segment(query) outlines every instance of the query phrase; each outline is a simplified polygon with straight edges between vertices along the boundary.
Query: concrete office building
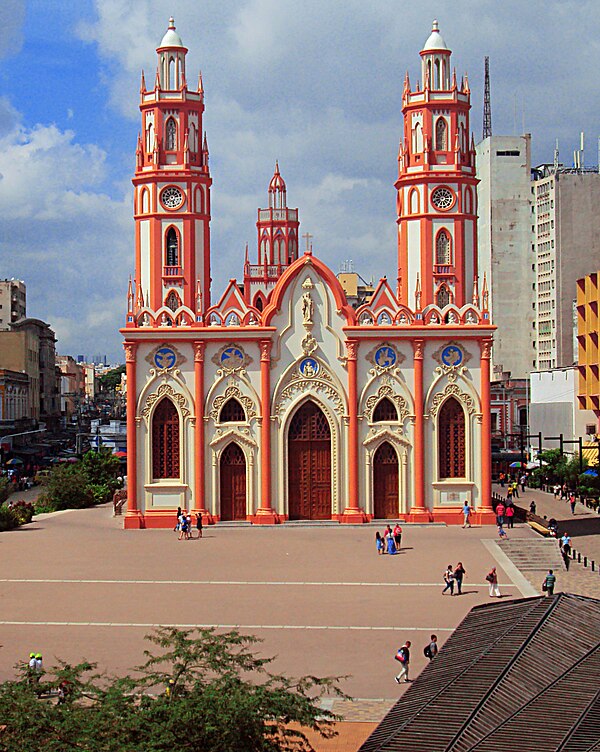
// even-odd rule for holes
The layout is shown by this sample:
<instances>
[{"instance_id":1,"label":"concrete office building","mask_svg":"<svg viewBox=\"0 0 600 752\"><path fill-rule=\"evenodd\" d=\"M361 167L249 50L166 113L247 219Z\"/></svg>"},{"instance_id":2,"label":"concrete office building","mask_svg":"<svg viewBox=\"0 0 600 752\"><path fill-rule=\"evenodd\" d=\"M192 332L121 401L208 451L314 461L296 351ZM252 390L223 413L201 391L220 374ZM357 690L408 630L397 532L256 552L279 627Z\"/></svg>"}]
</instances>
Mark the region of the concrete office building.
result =
<instances>
[{"instance_id":1,"label":"concrete office building","mask_svg":"<svg viewBox=\"0 0 600 752\"><path fill-rule=\"evenodd\" d=\"M478 231L480 262L480 281L485 273L489 283L492 320L497 327L492 355L494 379L501 379L503 373L510 373L511 378L524 378L535 368L533 290L535 280L533 244L531 178L531 135L527 134L520 136L489 136L476 145L477 176L479 180L478 193Z\"/></svg>"},{"instance_id":2,"label":"concrete office building","mask_svg":"<svg viewBox=\"0 0 600 752\"><path fill-rule=\"evenodd\" d=\"M24 282L14 279L5 279L0 281L0 330L9 330L12 324L18 320L26 316L26 287Z\"/></svg>"},{"instance_id":3,"label":"concrete office building","mask_svg":"<svg viewBox=\"0 0 600 752\"><path fill-rule=\"evenodd\" d=\"M575 335L574 311L578 279L600 268L600 215L597 208L600 201L600 175L597 171L586 168L568 169L551 165L542 165L534 170L536 177L532 183L534 206L535 260L535 325L537 360L535 369L539 371L570 366L577 362L577 351L574 345Z\"/></svg>"}]
</instances>

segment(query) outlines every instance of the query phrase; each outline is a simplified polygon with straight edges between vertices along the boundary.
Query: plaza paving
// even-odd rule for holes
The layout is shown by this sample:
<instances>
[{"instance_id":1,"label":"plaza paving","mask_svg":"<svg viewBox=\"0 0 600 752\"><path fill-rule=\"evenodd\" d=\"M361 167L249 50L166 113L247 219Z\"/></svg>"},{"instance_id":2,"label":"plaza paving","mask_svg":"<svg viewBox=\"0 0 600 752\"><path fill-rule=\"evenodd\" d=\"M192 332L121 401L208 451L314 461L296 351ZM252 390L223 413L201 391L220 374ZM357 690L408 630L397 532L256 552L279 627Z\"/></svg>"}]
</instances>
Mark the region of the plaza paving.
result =
<instances>
[{"instance_id":1,"label":"plaza paving","mask_svg":"<svg viewBox=\"0 0 600 752\"><path fill-rule=\"evenodd\" d=\"M412 671L415 676L426 662L421 649L434 631L442 643L472 606L489 601L484 575L495 563L493 529L406 525L402 553L396 556L376 556L373 526L243 528L214 526L206 529L203 540L179 541L171 531L122 531L122 519L112 518L110 507L106 507L47 515L18 530L0 534L3 564L0 580L0 680L13 675L13 664L33 650L42 652L47 665L57 656L72 662L88 657L110 671L122 671L142 661L143 635L157 624L234 626L264 639L263 653L277 656L275 668L290 674L351 675L342 687L355 698L394 699L402 689L393 682L396 665L392 658L398 646L409 638L414 645ZM463 597L441 596L441 575L447 564L462 561L467 571ZM499 566L500 585L507 598L520 595L518 574ZM514 535L534 535L524 527Z\"/></svg>"}]
</instances>

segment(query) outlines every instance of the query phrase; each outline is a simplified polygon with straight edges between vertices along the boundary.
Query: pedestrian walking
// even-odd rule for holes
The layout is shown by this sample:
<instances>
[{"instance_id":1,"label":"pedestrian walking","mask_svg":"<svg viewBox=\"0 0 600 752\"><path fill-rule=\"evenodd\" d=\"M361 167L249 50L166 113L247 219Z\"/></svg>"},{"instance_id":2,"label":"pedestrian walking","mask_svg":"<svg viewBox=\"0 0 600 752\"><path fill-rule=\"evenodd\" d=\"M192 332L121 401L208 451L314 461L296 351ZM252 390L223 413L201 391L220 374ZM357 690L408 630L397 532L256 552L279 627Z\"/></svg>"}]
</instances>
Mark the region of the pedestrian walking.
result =
<instances>
[{"instance_id":1,"label":"pedestrian walking","mask_svg":"<svg viewBox=\"0 0 600 752\"><path fill-rule=\"evenodd\" d=\"M508 529L512 529L514 526L514 518L515 510L514 505L511 504L506 507L505 514Z\"/></svg>"},{"instance_id":2,"label":"pedestrian walking","mask_svg":"<svg viewBox=\"0 0 600 752\"><path fill-rule=\"evenodd\" d=\"M537 510L536 504L534 500L533 499L530 503L529 508L531 514L534 515L536 514L536 508Z\"/></svg>"},{"instance_id":3,"label":"pedestrian walking","mask_svg":"<svg viewBox=\"0 0 600 752\"><path fill-rule=\"evenodd\" d=\"M554 589L556 581L556 577L554 574L552 569L549 569L547 574L542 585L542 590L546 593L546 597L554 596Z\"/></svg>"},{"instance_id":4,"label":"pedestrian walking","mask_svg":"<svg viewBox=\"0 0 600 752\"><path fill-rule=\"evenodd\" d=\"M399 685L402 680L409 682L410 647L412 642L406 641L402 647L396 652L395 659L400 662L401 667L398 675L396 675L395 680Z\"/></svg>"},{"instance_id":5,"label":"pedestrian walking","mask_svg":"<svg viewBox=\"0 0 600 752\"><path fill-rule=\"evenodd\" d=\"M506 476L502 471L499 476L500 485L503 489L505 485Z\"/></svg>"},{"instance_id":6,"label":"pedestrian walking","mask_svg":"<svg viewBox=\"0 0 600 752\"><path fill-rule=\"evenodd\" d=\"M396 551L399 552L401 548L402 531L402 527L400 525L398 521L393 530L393 534Z\"/></svg>"},{"instance_id":7,"label":"pedestrian walking","mask_svg":"<svg viewBox=\"0 0 600 752\"><path fill-rule=\"evenodd\" d=\"M463 568L462 562L458 562L453 574L454 574L454 578L456 583L457 589L457 595L462 595L462 583L467 571Z\"/></svg>"},{"instance_id":8,"label":"pedestrian walking","mask_svg":"<svg viewBox=\"0 0 600 752\"><path fill-rule=\"evenodd\" d=\"M453 568L450 563L443 575L445 586L441 593L444 594L449 589L452 596L454 593L454 573Z\"/></svg>"},{"instance_id":9,"label":"pedestrian walking","mask_svg":"<svg viewBox=\"0 0 600 752\"><path fill-rule=\"evenodd\" d=\"M507 534L502 525L498 525L498 535L500 540L508 540L508 538Z\"/></svg>"},{"instance_id":10,"label":"pedestrian walking","mask_svg":"<svg viewBox=\"0 0 600 752\"><path fill-rule=\"evenodd\" d=\"M379 531L376 531L375 535L376 545L378 555L382 555L384 552L384 542Z\"/></svg>"},{"instance_id":11,"label":"pedestrian walking","mask_svg":"<svg viewBox=\"0 0 600 752\"><path fill-rule=\"evenodd\" d=\"M507 503L512 503L513 493L512 485L509 485L507 489Z\"/></svg>"},{"instance_id":12,"label":"pedestrian walking","mask_svg":"<svg viewBox=\"0 0 600 752\"><path fill-rule=\"evenodd\" d=\"M513 496L517 498L519 498L519 485L517 480L515 480L512 485L513 492Z\"/></svg>"},{"instance_id":13,"label":"pedestrian walking","mask_svg":"<svg viewBox=\"0 0 600 752\"><path fill-rule=\"evenodd\" d=\"M203 537L203 529L202 516L199 512L196 517L196 528L198 532L198 537L199 539Z\"/></svg>"},{"instance_id":14,"label":"pedestrian walking","mask_svg":"<svg viewBox=\"0 0 600 752\"><path fill-rule=\"evenodd\" d=\"M486 580L489 585L489 597L496 597L500 598L501 596L498 584L498 579L496 569L494 566L486 576Z\"/></svg>"},{"instance_id":15,"label":"pedestrian walking","mask_svg":"<svg viewBox=\"0 0 600 752\"><path fill-rule=\"evenodd\" d=\"M430 642L426 645L423 651L425 656L431 661L438 653L437 636L433 633L430 638Z\"/></svg>"},{"instance_id":16,"label":"pedestrian walking","mask_svg":"<svg viewBox=\"0 0 600 752\"><path fill-rule=\"evenodd\" d=\"M569 498L569 502L572 515L575 515L576 499L574 492L571 492Z\"/></svg>"},{"instance_id":17,"label":"pedestrian walking","mask_svg":"<svg viewBox=\"0 0 600 752\"><path fill-rule=\"evenodd\" d=\"M468 502L469 501L465 501L462 511L463 517L463 529L467 527L471 527L470 519L471 513L471 508Z\"/></svg>"},{"instance_id":18,"label":"pedestrian walking","mask_svg":"<svg viewBox=\"0 0 600 752\"><path fill-rule=\"evenodd\" d=\"M526 473L522 474L520 478L521 492L525 494L525 488L527 477Z\"/></svg>"},{"instance_id":19,"label":"pedestrian walking","mask_svg":"<svg viewBox=\"0 0 600 752\"><path fill-rule=\"evenodd\" d=\"M180 523L182 512L182 510L180 506L177 508L176 519L176 523L174 527L174 531L179 531L180 527Z\"/></svg>"},{"instance_id":20,"label":"pedestrian walking","mask_svg":"<svg viewBox=\"0 0 600 752\"><path fill-rule=\"evenodd\" d=\"M386 533L387 543L387 553L391 555L396 554L396 550L394 538L390 528L389 533Z\"/></svg>"},{"instance_id":21,"label":"pedestrian walking","mask_svg":"<svg viewBox=\"0 0 600 752\"><path fill-rule=\"evenodd\" d=\"M496 520L498 525L501 526L504 524L505 505L501 502L499 502L496 507Z\"/></svg>"}]
</instances>

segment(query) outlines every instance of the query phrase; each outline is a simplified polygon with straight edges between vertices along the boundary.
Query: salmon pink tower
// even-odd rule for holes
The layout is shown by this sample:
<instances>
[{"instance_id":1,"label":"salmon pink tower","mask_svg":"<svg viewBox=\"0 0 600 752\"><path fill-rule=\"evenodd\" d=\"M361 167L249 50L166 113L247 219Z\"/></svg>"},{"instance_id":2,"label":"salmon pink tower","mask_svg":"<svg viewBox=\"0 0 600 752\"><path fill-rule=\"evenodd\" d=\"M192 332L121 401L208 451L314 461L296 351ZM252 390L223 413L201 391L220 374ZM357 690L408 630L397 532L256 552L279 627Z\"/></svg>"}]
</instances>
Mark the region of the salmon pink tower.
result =
<instances>
[{"instance_id":1,"label":"salmon pink tower","mask_svg":"<svg viewBox=\"0 0 600 752\"><path fill-rule=\"evenodd\" d=\"M413 91L407 74L403 92L404 136L400 145L397 191L398 250L390 248L390 263L397 257L395 291L384 276L368 300L351 306L336 275L314 255L308 232L304 253L299 252L299 210L287 207L287 187L277 163L266 192L268 207L258 210L256 257L240 252L241 282L231 279L216 303L211 299L210 190L207 140L203 130L204 92L201 77L195 88L188 88L185 48L172 20L157 50L158 64L152 90L142 77L140 110L142 119L133 184L136 232L135 275L129 286L125 338L127 389L127 528L173 528L177 507L202 516L205 524L240 520L264 525L299 520L330 520L355 524L375 519L461 523L463 505L470 504L475 521L492 523L489 366L493 331L485 279L479 292L476 226L477 202L474 147L469 128L470 95L466 77L459 86L436 21L421 53L421 81Z\"/></svg>"}]
</instances>

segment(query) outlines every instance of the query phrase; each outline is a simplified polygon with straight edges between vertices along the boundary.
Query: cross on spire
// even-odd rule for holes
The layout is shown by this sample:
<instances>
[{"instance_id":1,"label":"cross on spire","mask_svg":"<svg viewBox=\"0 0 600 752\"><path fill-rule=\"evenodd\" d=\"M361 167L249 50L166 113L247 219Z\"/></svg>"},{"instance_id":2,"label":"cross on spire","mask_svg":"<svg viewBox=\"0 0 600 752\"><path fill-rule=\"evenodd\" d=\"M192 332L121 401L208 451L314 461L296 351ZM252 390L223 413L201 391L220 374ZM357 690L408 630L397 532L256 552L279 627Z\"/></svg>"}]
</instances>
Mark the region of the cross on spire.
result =
<instances>
[{"instance_id":1,"label":"cross on spire","mask_svg":"<svg viewBox=\"0 0 600 752\"><path fill-rule=\"evenodd\" d=\"M312 253L312 245L311 241L314 236L308 232L307 232L302 235L306 242L306 246L305 253L310 254Z\"/></svg>"}]
</instances>

